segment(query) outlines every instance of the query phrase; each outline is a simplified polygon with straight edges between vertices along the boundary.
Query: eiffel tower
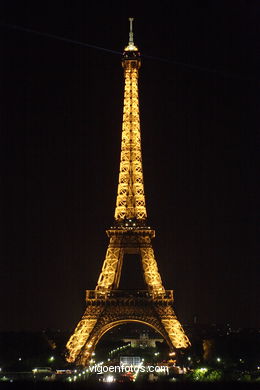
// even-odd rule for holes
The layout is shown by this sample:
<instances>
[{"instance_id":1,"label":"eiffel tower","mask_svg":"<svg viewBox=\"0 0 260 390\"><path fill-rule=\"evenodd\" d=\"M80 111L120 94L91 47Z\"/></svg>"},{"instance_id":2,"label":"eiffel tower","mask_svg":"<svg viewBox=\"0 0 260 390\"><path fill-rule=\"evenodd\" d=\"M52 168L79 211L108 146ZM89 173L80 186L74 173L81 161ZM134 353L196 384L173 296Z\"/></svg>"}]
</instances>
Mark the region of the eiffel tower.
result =
<instances>
[{"instance_id":1,"label":"eiffel tower","mask_svg":"<svg viewBox=\"0 0 260 390\"><path fill-rule=\"evenodd\" d=\"M190 343L173 310L173 291L164 289L158 269L151 242L156 232L147 225L147 217L143 179L138 90L138 74L141 63L139 50L134 43L132 26L133 18L129 18L130 24L129 42L124 51L122 61L125 81L123 118L119 180L114 220L114 226L106 231L109 238L109 243L102 269L95 290L86 290L86 310L67 344L67 361L83 366L87 365L98 341L110 329L121 324L132 322L145 324L157 331L166 340L171 352L176 349L189 347ZM135 254L140 256L146 288L145 290L118 290L121 274L124 254Z\"/></svg>"}]
</instances>

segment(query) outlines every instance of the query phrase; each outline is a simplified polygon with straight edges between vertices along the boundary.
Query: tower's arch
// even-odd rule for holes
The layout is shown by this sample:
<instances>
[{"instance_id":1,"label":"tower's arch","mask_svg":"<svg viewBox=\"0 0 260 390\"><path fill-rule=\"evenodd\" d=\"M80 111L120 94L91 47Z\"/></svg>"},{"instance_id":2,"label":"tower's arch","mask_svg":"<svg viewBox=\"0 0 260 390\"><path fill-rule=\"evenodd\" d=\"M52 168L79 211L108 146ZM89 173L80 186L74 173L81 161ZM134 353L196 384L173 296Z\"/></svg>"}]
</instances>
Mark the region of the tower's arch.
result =
<instances>
[{"instance_id":1,"label":"tower's arch","mask_svg":"<svg viewBox=\"0 0 260 390\"><path fill-rule=\"evenodd\" d=\"M101 332L95 345L95 348L100 341L105 335L108 332L114 328L118 327L122 325L134 323L135 324L141 324L146 326L159 334L166 342L170 349L171 347L171 346L167 339L165 339L163 334L161 332L156 326L145 321L138 320L134 319L127 319L125 320L113 321L105 327L104 328Z\"/></svg>"},{"instance_id":2,"label":"tower's arch","mask_svg":"<svg viewBox=\"0 0 260 390\"><path fill-rule=\"evenodd\" d=\"M82 360L78 363L84 365L89 361L84 360L84 356L88 355L88 360L97 347L100 342L102 342L102 338L113 329L119 327L123 325L136 324L142 325L150 329L158 334L166 343L170 350L172 349L172 345L165 334L162 329L158 328L156 324L143 320L139 320L131 318L127 319L116 320L102 324L99 330L93 334L93 337L88 342L92 344L91 348L91 352L86 344L82 351L82 356L78 358Z\"/></svg>"},{"instance_id":3,"label":"tower's arch","mask_svg":"<svg viewBox=\"0 0 260 390\"><path fill-rule=\"evenodd\" d=\"M146 297L147 291L143 297L140 290L127 297L120 297L120 291L114 291L115 297L94 299L87 307L86 311L69 342L68 346L73 353L71 361L76 361L76 364L84 366L88 364L98 342L108 331L117 326L128 323L137 323L145 325L151 328L161 335L168 345L171 352L176 348L182 348L189 342L187 336L184 340L184 333L182 328L174 313L171 303L171 299L164 298L155 300L151 298Z\"/></svg>"},{"instance_id":4,"label":"tower's arch","mask_svg":"<svg viewBox=\"0 0 260 390\"><path fill-rule=\"evenodd\" d=\"M110 323L109 323L101 329L97 339L95 340L95 344L93 345L93 349L95 349L103 337L111 330L122 325L134 323L132 324L140 324L145 326L151 329L160 335L164 340L171 350L172 346L160 329L158 329L156 325L149 323L148 322L134 319L127 319L125 320L114 321Z\"/></svg>"}]
</instances>

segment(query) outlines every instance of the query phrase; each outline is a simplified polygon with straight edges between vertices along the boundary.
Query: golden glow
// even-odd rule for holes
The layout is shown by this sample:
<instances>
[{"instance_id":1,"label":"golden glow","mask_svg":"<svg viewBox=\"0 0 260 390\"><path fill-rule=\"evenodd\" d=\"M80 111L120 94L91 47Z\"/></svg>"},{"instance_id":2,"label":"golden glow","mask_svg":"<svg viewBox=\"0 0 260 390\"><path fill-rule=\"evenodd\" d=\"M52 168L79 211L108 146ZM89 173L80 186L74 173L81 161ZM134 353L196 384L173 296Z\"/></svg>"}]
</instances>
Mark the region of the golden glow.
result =
<instances>
[{"instance_id":1,"label":"golden glow","mask_svg":"<svg viewBox=\"0 0 260 390\"><path fill-rule=\"evenodd\" d=\"M117 288L119 283L119 275L117 278L117 274L120 270L121 273L122 256L123 254L121 248L121 240L116 237L111 237L109 246L108 247L105 260L104 261L101 273L99 277L96 289L100 291L106 291L112 288L112 287Z\"/></svg>"},{"instance_id":2,"label":"golden glow","mask_svg":"<svg viewBox=\"0 0 260 390\"><path fill-rule=\"evenodd\" d=\"M185 334L183 329L181 325L174 315L172 313L165 319L161 319L163 325L172 343L175 348L187 348L190 344L188 337Z\"/></svg>"},{"instance_id":3,"label":"golden glow","mask_svg":"<svg viewBox=\"0 0 260 390\"><path fill-rule=\"evenodd\" d=\"M134 44L130 44L124 48L124 51L138 51L138 49Z\"/></svg>"},{"instance_id":4,"label":"golden glow","mask_svg":"<svg viewBox=\"0 0 260 390\"><path fill-rule=\"evenodd\" d=\"M90 363L91 357L95 348L101 337L110 330L115 327L123 324L132 322L144 324L152 328L162 336L166 341L171 349L176 348L187 348L190 344L188 339L185 335L183 330L174 313L170 315L167 309L170 309L165 300L164 304L160 307L159 313L159 317L156 316L151 320L149 317L149 312L145 310L147 305L145 302L145 307L139 306L135 307L127 305L122 306L120 300L118 300L118 307L112 304L114 311L108 310L107 307L106 300L104 298L102 316L99 316L99 321L96 323L94 328L90 337L87 335L88 331L88 325L87 320L83 325L86 329L85 335L85 339L83 341L79 336L78 345L77 341L73 347L68 341L67 347L69 354L67 358L67 362L75 362L79 365L86 366ZM172 325L168 328L168 323L164 327L163 320L160 320L162 310L168 313L168 322ZM72 337L77 336L76 331ZM170 334L167 333L169 329ZM119 321L118 318L122 318Z\"/></svg>"},{"instance_id":5,"label":"golden glow","mask_svg":"<svg viewBox=\"0 0 260 390\"><path fill-rule=\"evenodd\" d=\"M93 328L97 321L97 318L84 318L85 316L84 315L81 321L80 321L75 330L73 334L70 338L66 346L67 349L69 353L67 357L67 361L70 362L74 362L79 353L84 346ZM87 355L91 357L91 354Z\"/></svg>"},{"instance_id":6,"label":"golden glow","mask_svg":"<svg viewBox=\"0 0 260 390\"><path fill-rule=\"evenodd\" d=\"M125 80L123 120L119 177L115 214L116 227L110 229L106 232L110 240L103 265L95 291L87 290L86 298L87 306L84 314L67 344L67 361L83 366L88 364L98 341L107 331L115 326L128 322L137 322L145 324L158 331L164 337L172 352L173 348L187 348L190 343L174 313L173 306L173 291L164 289L152 246L151 240L156 234L145 222L147 217L145 201L143 178L141 144L138 89L138 71L140 67L139 53L134 53L138 50L133 41L132 23L134 19L130 18L130 28L129 45L126 47L123 62ZM125 254L136 254L140 256L147 290L136 292L136 296L130 295L120 295L118 289L121 276L122 265Z\"/></svg>"},{"instance_id":7,"label":"golden glow","mask_svg":"<svg viewBox=\"0 0 260 390\"><path fill-rule=\"evenodd\" d=\"M147 216L145 204L145 200L143 178L141 144L140 124L139 113L138 84L138 69L140 65L140 60L124 60L123 64L125 71L125 81L124 102L123 121L122 132L121 153L119 179L115 215L115 221L134 218L138 220L145 220Z\"/></svg>"},{"instance_id":8,"label":"golden glow","mask_svg":"<svg viewBox=\"0 0 260 390\"><path fill-rule=\"evenodd\" d=\"M153 230L138 229L137 227L133 232L130 227L127 229L123 229L109 230L108 233L110 237L110 242L107 250L106 257L103 264L102 270L97 283L96 290L102 293L106 294L107 291L118 288L121 275L122 265L125 252L140 255L145 279L148 289L153 295L154 297L162 295L165 293L160 274L159 273L157 263L154 256L154 253L151 242L151 237L155 236ZM130 229L131 234L128 233Z\"/></svg>"},{"instance_id":9,"label":"golden glow","mask_svg":"<svg viewBox=\"0 0 260 390\"><path fill-rule=\"evenodd\" d=\"M147 285L149 290L152 292L154 297L160 296L166 292L162 284L161 277L158 270L157 263L154 256L154 252L151 244L150 237L140 237L140 251L142 260L142 264L144 273L145 281Z\"/></svg>"}]
</instances>

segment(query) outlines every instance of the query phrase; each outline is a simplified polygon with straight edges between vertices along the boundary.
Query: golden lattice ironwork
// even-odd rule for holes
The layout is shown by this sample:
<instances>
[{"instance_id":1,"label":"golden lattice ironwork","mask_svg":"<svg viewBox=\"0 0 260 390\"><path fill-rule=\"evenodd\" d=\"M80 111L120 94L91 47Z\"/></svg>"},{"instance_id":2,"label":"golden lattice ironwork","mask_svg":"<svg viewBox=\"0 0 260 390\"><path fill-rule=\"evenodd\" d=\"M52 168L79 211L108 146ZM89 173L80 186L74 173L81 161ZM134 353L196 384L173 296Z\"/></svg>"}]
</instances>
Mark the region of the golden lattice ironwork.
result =
<instances>
[{"instance_id":1,"label":"golden lattice ironwork","mask_svg":"<svg viewBox=\"0 0 260 390\"><path fill-rule=\"evenodd\" d=\"M120 167L118 189L115 213L115 220L120 221L127 219L145 220L147 216L145 204L143 177L140 127L138 89L138 70L141 63L139 53L134 51L135 57L133 53L127 52L127 60L123 59L123 63L125 79L124 102L123 118Z\"/></svg>"},{"instance_id":2,"label":"golden lattice ironwork","mask_svg":"<svg viewBox=\"0 0 260 390\"><path fill-rule=\"evenodd\" d=\"M87 306L84 314L67 344L67 360L82 365L87 365L98 341L109 329L126 322L140 322L153 328L163 336L172 351L175 348L187 348L190 343L173 310L173 291L164 289L151 242L155 235L155 231L146 225L147 216L144 191L142 161L139 110L138 87L138 72L141 64L139 52L133 41L132 20L130 17L130 26L129 43L124 51L122 63L124 70L125 83L123 120L119 179L115 213L115 225L108 230L109 243L102 269L95 290L87 290L86 300ZM140 257L147 290L141 291L118 291L124 255L129 253L139 255Z\"/></svg>"}]
</instances>

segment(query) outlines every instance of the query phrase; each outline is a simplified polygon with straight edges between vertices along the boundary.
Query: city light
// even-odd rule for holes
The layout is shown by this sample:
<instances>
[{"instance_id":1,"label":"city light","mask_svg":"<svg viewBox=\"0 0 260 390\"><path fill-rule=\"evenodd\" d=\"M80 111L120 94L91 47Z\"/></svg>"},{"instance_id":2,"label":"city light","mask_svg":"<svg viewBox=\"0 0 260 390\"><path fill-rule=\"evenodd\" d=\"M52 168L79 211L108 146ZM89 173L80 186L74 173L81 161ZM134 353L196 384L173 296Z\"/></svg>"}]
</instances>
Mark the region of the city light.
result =
<instances>
[{"instance_id":1,"label":"city light","mask_svg":"<svg viewBox=\"0 0 260 390\"><path fill-rule=\"evenodd\" d=\"M204 373L208 371L208 369L206 368L199 368L198 371L200 372L204 372Z\"/></svg>"},{"instance_id":2,"label":"city light","mask_svg":"<svg viewBox=\"0 0 260 390\"><path fill-rule=\"evenodd\" d=\"M141 367L143 363L142 360L137 367L137 371L135 373L133 381L135 382L139 373Z\"/></svg>"},{"instance_id":3,"label":"city light","mask_svg":"<svg viewBox=\"0 0 260 390\"><path fill-rule=\"evenodd\" d=\"M114 381L114 377L111 375L110 375L105 378L105 382L110 383L112 383Z\"/></svg>"}]
</instances>

